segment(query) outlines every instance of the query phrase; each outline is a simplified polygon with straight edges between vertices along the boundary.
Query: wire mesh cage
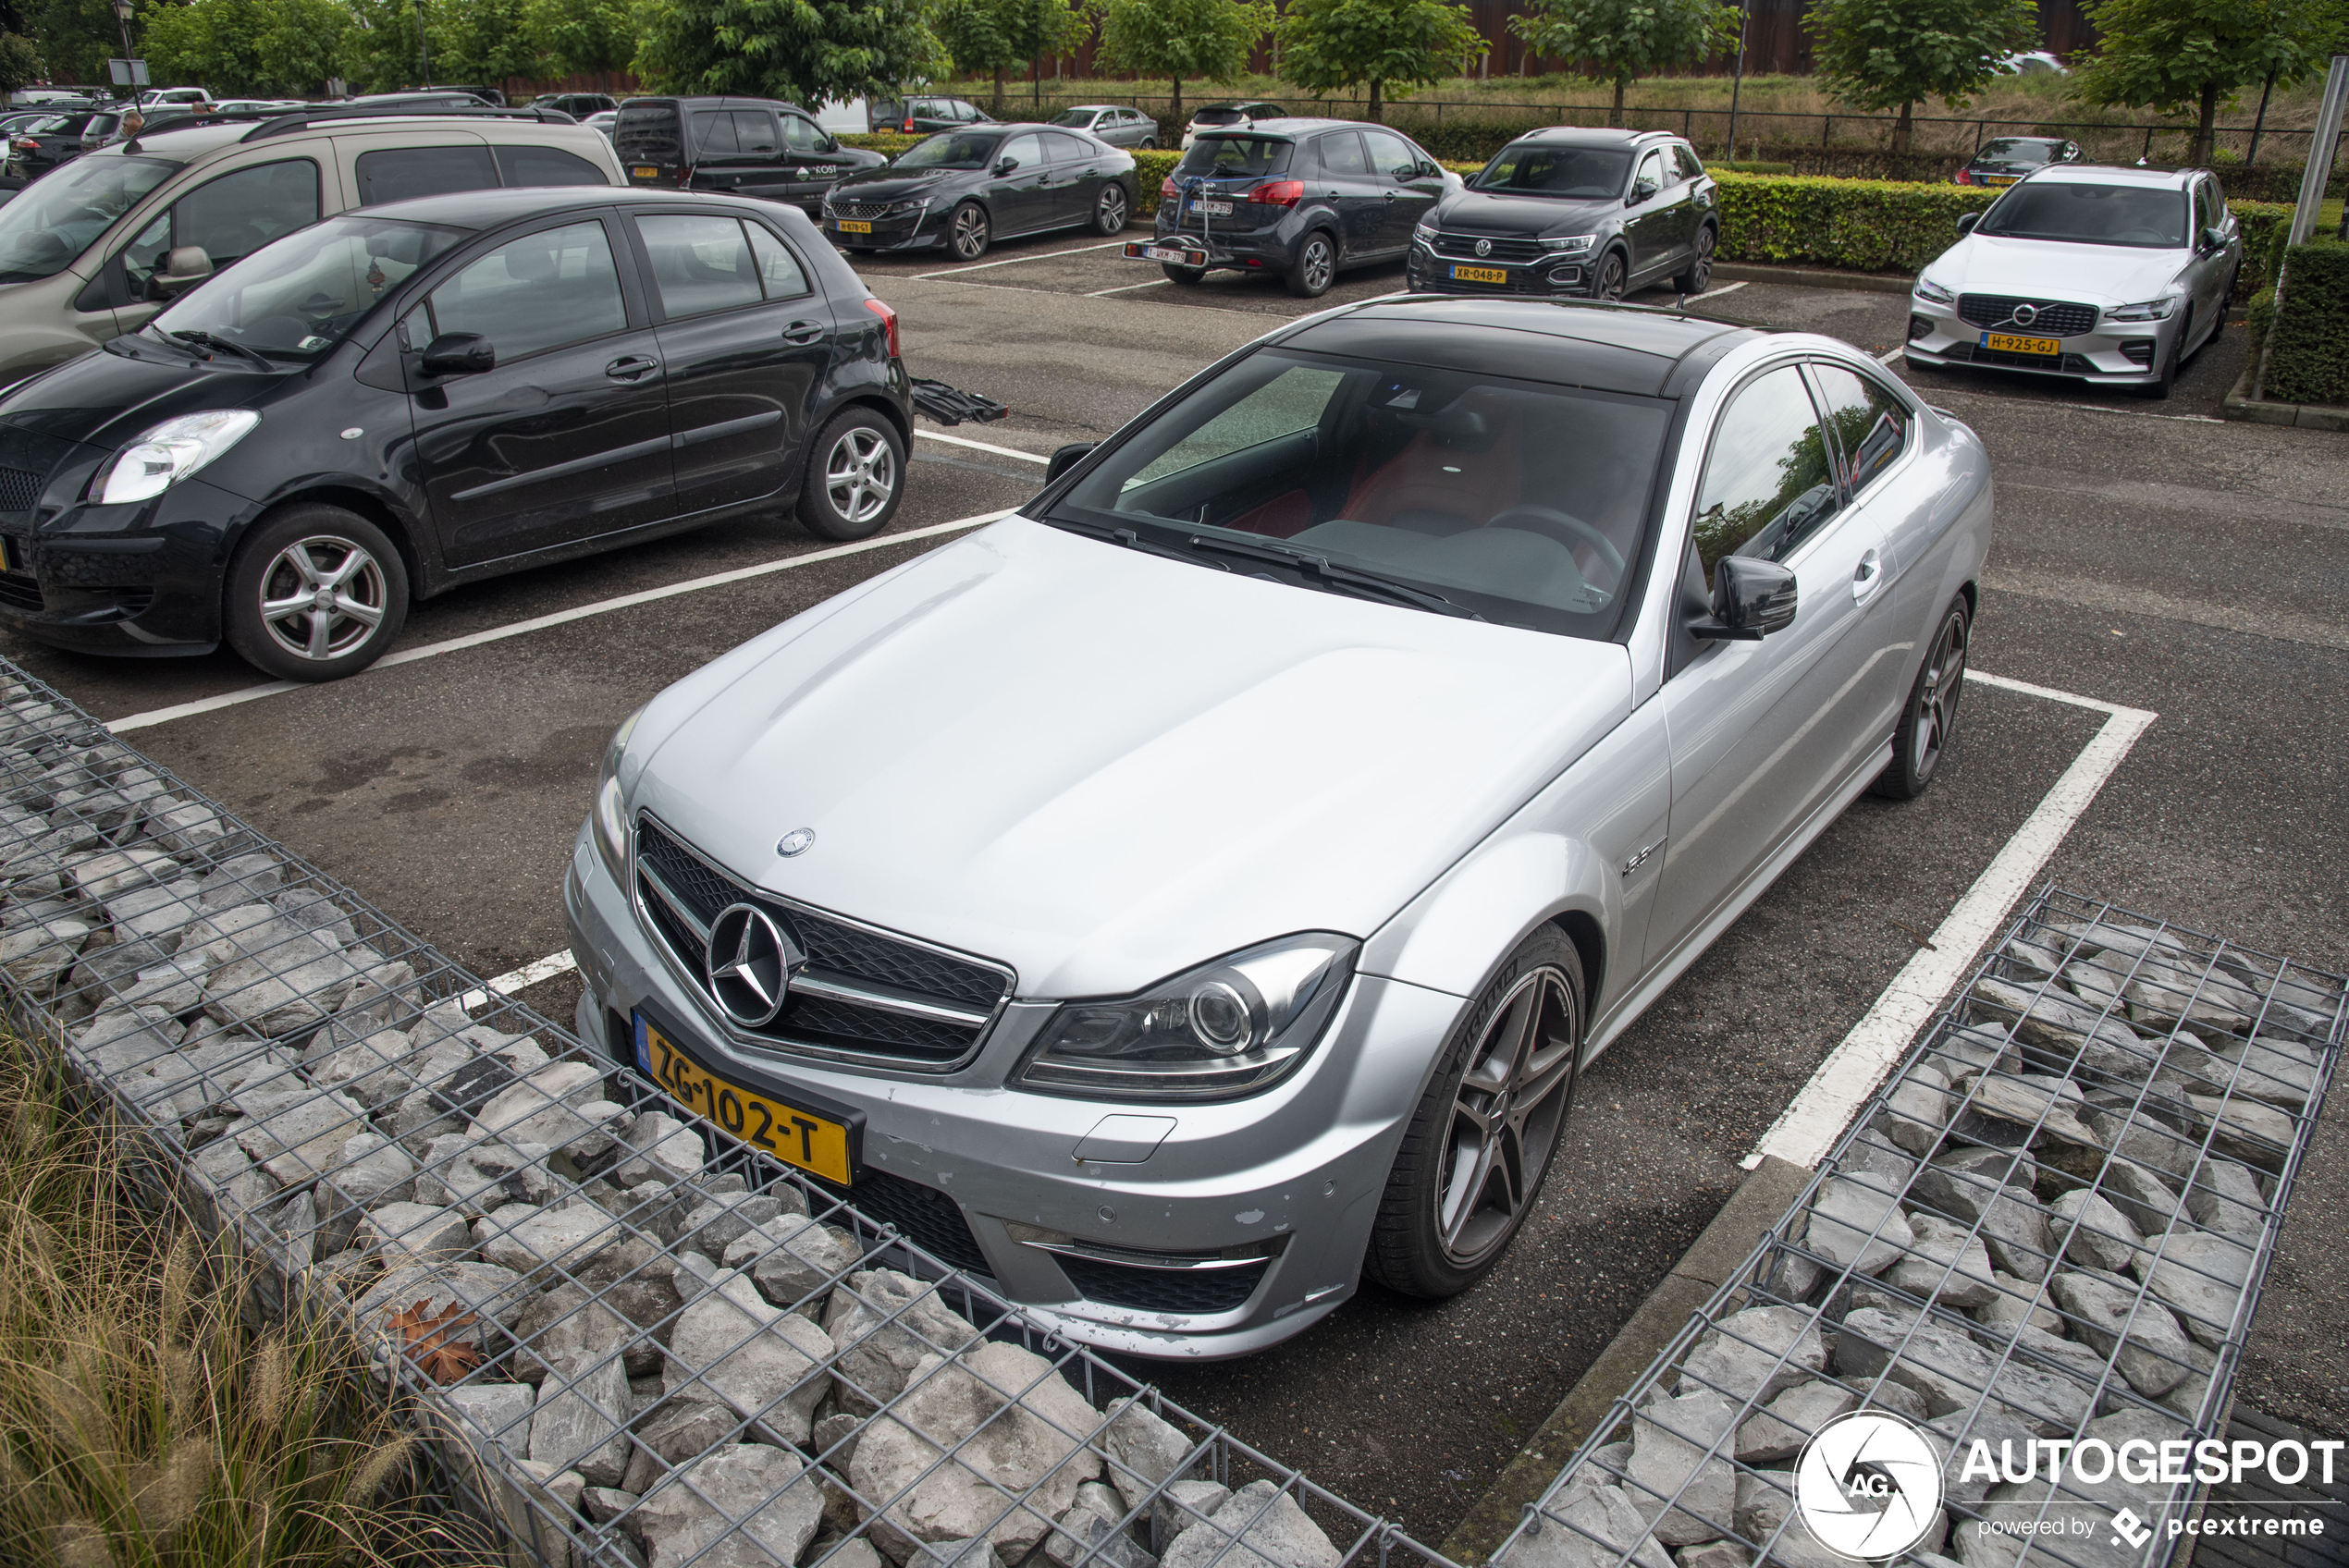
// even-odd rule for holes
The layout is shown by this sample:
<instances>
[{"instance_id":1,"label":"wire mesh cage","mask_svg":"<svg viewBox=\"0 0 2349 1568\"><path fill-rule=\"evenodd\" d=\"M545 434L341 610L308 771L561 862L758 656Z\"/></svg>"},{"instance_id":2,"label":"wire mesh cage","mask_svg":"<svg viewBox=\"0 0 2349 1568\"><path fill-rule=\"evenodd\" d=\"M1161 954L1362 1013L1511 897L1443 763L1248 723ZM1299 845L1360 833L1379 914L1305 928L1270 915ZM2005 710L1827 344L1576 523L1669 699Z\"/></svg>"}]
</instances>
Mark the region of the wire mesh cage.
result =
<instances>
[{"instance_id":1,"label":"wire mesh cage","mask_svg":"<svg viewBox=\"0 0 2349 1568\"><path fill-rule=\"evenodd\" d=\"M1442 1557L1050 1330L890 1224L701 1121L529 1009L499 995L340 886L120 742L55 692L0 662L0 984L18 1031L47 1041L139 1131L155 1186L267 1266L273 1311L326 1304L355 1326L381 1392L419 1414L452 1551L543 1567L756 1568L767 1565L1103 1568L1312 1568Z\"/></svg>"},{"instance_id":2,"label":"wire mesh cage","mask_svg":"<svg viewBox=\"0 0 2349 1568\"><path fill-rule=\"evenodd\" d=\"M1816 1568L1866 1557L2002 1568L2023 1563L2120 1568L2170 1561L2205 1468L2195 1444L2223 1436L2226 1410L2282 1216L2340 1054L2349 1000L2343 977L2051 888L2039 894L1849 1130L1777 1226L1625 1395L1494 1556L1506 1568L1741 1568L1758 1561Z\"/></svg>"}]
</instances>

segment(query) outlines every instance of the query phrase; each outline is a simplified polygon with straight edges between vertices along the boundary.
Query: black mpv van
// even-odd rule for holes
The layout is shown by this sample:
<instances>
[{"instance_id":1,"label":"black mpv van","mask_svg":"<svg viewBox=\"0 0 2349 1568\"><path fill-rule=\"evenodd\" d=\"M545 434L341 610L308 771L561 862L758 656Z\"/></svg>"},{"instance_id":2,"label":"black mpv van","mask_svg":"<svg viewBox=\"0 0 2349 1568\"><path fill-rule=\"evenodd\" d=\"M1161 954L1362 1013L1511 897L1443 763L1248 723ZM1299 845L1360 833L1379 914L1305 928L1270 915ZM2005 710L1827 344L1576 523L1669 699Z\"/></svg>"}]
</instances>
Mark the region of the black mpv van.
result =
<instances>
[{"instance_id":1,"label":"black mpv van","mask_svg":"<svg viewBox=\"0 0 2349 1568\"><path fill-rule=\"evenodd\" d=\"M769 100L737 97L639 97L621 104L613 129L613 147L631 185L720 192L791 203L816 218L831 186L849 174L887 163L882 153L844 145L796 105Z\"/></svg>"}]
</instances>

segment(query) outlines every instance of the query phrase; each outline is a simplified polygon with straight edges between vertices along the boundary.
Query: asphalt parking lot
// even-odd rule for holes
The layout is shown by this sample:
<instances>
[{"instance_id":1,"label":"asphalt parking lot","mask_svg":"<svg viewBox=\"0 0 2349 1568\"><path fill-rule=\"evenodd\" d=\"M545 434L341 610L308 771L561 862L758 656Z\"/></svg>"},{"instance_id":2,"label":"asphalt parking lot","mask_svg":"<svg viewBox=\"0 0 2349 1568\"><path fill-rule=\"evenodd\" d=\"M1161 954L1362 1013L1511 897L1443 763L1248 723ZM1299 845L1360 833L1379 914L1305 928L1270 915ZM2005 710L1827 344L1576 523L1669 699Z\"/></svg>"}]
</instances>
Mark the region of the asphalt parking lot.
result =
<instances>
[{"instance_id":1,"label":"asphalt parking lot","mask_svg":"<svg viewBox=\"0 0 2349 1568\"><path fill-rule=\"evenodd\" d=\"M1858 803L1588 1075L1542 1210L1499 1270L1467 1296L1433 1308L1369 1292L1302 1340L1243 1363L1165 1369L1170 1394L1430 1542L1441 1539L1718 1208L1743 1174L1738 1163L2097 729L2096 712L1977 684L1944 778L1923 802ZM2349 966L2339 874L2349 807L2337 739L2349 717L2349 451L2339 435L2218 423L2213 415L2242 364L2239 328L2203 351L2165 404L2013 377L1894 370L1979 430L1998 466L1999 523L1974 648L1974 668L2159 714L2057 851L2046 874L2064 886L2339 971ZM889 535L850 554L829 550L784 518L756 519L459 592L416 607L399 644L403 653L572 611L561 623L136 729L129 738L486 975L501 974L563 948L559 878L612 725L658 689L752 634L938 542L921 531L1017 505L1042 472L1033 460L945 440L919 439L910 494ZM1293 300L1273 279L1231 276L1179 289L1088 235L1007 246L971 270L901 259L861 263L870 287L900 310L911 368L1011 405L1005 423L938 433L1034 455L1107 433L1189 373L1288 316L1399 288L1399 268L1348 275L1323 301ZM2349 1429L2349 1318L2328 1279L2349 1208L2349 1158L2336 1101L2295 1204L2242 1385L2244 1399L2335 1435ZM112 663L0 641L0 650L109 720L252 689L261 679L234 657ZM1903 336L1901 297L1748 282L1691 306L1744 323L1831 333L1882 354ZM578 982L563 974L524 993L549 1016L568 1018ZM773 570L615 608L606 601L766 565Z\"/></svg>"}]
</instances>

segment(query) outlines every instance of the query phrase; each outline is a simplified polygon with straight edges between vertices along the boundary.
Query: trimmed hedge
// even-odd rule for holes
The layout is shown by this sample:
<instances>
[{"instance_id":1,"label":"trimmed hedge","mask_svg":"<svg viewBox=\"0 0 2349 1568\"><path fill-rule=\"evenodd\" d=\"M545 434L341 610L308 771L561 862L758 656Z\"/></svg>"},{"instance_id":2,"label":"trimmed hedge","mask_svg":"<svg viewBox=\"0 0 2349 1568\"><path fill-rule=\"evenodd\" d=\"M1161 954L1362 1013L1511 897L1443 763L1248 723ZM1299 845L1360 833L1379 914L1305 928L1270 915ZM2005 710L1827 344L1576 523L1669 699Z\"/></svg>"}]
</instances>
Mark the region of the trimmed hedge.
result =
<instances>
[{"instance_id":1,"label":"trimmed hedge","mask_svg":"<svg viewBox=\"0 0 2349 1568\"><path fill-rule=\"evenodd\" d=\"M2269 303L2270 318L2264 323L2265 355L2257 389L2261 398L2281 402L2349 407L2349 245L2328 240L2291 248L2285 258L2281 284Z\"/></svg>"}]
</instances>

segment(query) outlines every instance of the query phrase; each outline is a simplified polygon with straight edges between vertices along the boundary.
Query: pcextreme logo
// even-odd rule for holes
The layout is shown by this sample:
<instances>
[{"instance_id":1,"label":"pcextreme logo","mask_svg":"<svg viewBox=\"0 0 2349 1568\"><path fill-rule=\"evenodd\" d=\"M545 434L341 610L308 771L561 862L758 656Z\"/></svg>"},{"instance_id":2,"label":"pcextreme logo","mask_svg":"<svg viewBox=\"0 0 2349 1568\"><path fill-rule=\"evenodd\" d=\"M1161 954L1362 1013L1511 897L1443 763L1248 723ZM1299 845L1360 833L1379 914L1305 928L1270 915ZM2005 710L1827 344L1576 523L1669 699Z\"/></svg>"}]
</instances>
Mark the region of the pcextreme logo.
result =
<instances>
[{"instance_id":1,"label":"pcextreme logo","mask_svg":"<svg viewBox=\"0 0 2349 1568\"><path fill-rule=\"evenodd\" d=\"M1819 1428L1802 1450L1794 1475L1796 1509L1813 1536L1828 1551L1857 1562L1890 1559L1915 1546L1939 1522L1943 1481L1937 1452L1918 1428L1900 1416L1879 1411L1863 1411L1840 1416Z\"/></svg>"}]
</instances>

